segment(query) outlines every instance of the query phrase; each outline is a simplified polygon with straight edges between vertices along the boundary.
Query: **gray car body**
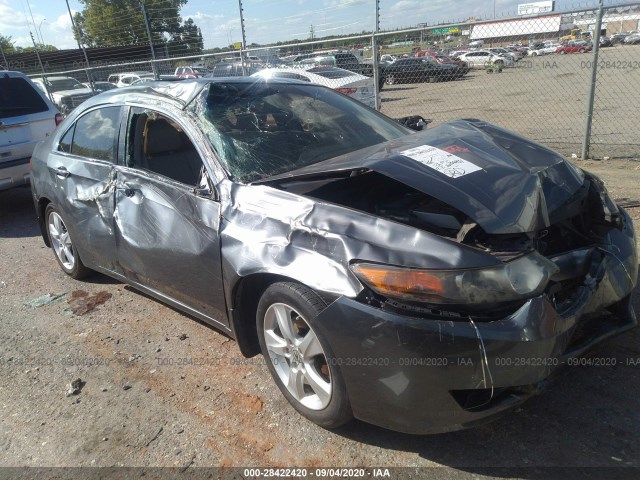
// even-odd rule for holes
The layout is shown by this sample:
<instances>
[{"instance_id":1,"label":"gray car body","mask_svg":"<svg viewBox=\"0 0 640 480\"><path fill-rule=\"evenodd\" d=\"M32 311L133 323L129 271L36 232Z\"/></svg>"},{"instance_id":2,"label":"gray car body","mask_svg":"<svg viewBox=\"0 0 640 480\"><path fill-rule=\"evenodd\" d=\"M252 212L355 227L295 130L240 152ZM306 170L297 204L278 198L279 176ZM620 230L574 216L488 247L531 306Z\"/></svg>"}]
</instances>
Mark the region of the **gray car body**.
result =
<instances>
[{"instance_id":1,"label":"gray car body","mask_svg":"<svg viewBox=\"0 0 640 480\"><path fill-rule=\"evenodd\" d=\"M87 266L132 283L151 294L171 303L228 332L233 334L232 318L235 307L234 297L240 281L256 275L277 275L289 278L329 294L354 297L364 288L349 268L349 261L356 259L418 267L449 268L490 266L500 263L495 257L433 234L341 206L317 201L265 185L245 185L232 182L222 167L209 143L183 108L197 93L204 83L182 82L183 89L168 87L181 101L151 93L151 87L128 88L126 95L114 89L89 100L82 110L72 112L52 138L40 145L34 155L33 191L36 202L50 201L61 208L68 204L74 211L63 211L64 216L77 218L91 234L76 234L78 251ZM156 180L147 186L149 195L165 195L158 186L164 180L151 172L132 172L129 168L75 157L56 151L55 146L78 115L96 106L120 104L127 106L145 106L184 121L183 126L193 140L204 162L215 191L212 198L182 197L182 202L167 210L153 212L163 223L169 224L186 209L202 213L197 222L212 227L195 241L191 231L175 229L173 237L157 238L156 224L138 224L139 239L154 238L153 250L159 259L167 256L179 245L188 250L184 252L208 263L218 260L219 265L212 267L224 281L224 295L216 295L217 301L206 309L199 309L128 276L119 261L115 243L106 239L125 230L122 223L127 217L126 205L113 199L117 192L130 188L139 188L141 180ZM221 252L212 258L210 249L211 233L219 234ZM409 135L394 147L400 149L425 141ZM202 288L202 279L194 275L183 288L190 290ZM61 166L70 170L71 174L62 180L52 170ZM83 238L106 240L100 245L82 243ZM82 162L79 175L71 170ZM124 243L141 240L121 238Z\"/></svg>"},{"instance_id":2,"label":"gray car body","mask_svg":"<svg viewBox=\"0 0 640 480\"><path fill-rule=\"evenodd\" d=\"M353 260L430 269L478 268L498 265L503 261L494 254L427 231L337 204L286 191L281 184L349 172L373 171L432 195L468 215L488 233L499 235L538 231L552 224L586 182L584 174L552 151L499 128L476 120L461 120L424 132L407 136L252 184L233 183L186 107L210 81L256 82L252 79L187 80L189 81L109 91L88 101L81 111L102 105L150 107L177 120L199 150L210 181L211 195L177 185L152 173L57 153L55 145L80 112L73 112L52 137L37 148L33 158L32 190L45 240L44 209L49 201L58 207L75 241L75 247L86 265L121 280L207 322L235 338L245 356L258 354L255 338L255 307L264 286L275 279L294 280L317 290L330 305L318 318L318 326L338 357L374 355L420 359L430 351L447 358L461 348L473 362L473 368L449 365L448 370L351 367L343 369L355 417L375 424L416 434L463 428L515 405L531 395L531 391L509 391L482 410L461 408L446 391L467 391L480 388L493 389L541 382L553 369L546 364L522 369L490 366L492 355L558 357L583 352L587 344L568 350L569 341L582 316L616 304L627 298L637 282L637 260L632 223L621 209L621 226L604 235L602 246L576 250L555 259L569 272L590 270L573 306L561 315L546 294L526 301L518 311L498 321L475 325L472 321L426 320L365 305L361 296L368 291L349 268ZM474 154L482 172L452 179L402 155L404 150L421 145L445 146L452 139ZM589 340L589 345L634 326L633 310L623 310L624 324ZM594 192L601 197L605 217L619 213L595 178ZM127 192L140 189L144 202L132 202ZM440 387L428 401L423 393L432 385ZM55 171L63 165L71 175L61 179ZM125 131L121 128L119 150L123 151ZM606 249L615 244L618 254Z\"/></svg>"}]
</instances>

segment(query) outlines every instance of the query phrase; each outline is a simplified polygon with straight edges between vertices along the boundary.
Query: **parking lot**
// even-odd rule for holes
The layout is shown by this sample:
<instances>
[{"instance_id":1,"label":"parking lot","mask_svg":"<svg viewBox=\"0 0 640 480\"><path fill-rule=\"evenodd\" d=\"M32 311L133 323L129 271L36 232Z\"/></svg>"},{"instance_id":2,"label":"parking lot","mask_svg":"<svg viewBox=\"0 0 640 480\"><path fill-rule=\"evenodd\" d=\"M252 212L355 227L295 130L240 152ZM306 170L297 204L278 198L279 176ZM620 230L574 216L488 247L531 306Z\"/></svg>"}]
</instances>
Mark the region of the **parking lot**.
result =
<instances>
[{"instance_id":1,"label":"parking lot","mask_svg":"<svg viewBox=\"0 0 640 480\"><path fill-rule=\"evenodd\" d=\"M260 357L244 360L233 341L213 329L122 284L98 274L81 283L64 275L40 237L28 188L0 192L0 320L3 326L0 335L0 463L4 466L174 466L185 468L208 466L244 466L439 467L438 478L465 478L479 475L526 478L546 477L543 466L607 467L640 466L640 338L638 328L602 344L583 361L557 371L541 394L496 422L475 429L434 436L412 436L391 432L355 421L335 431L326 431L303 419L287 403L274 384ZM477 82L480 71L460 83L399 86L386 92L404 103L409 92L429 92L429 101L431 117L444 116L446 106L435 101L435 91L493 85L515 85L522 76L540 74L538 70L515 69ZM613 161L580 163L606 180L613 198L638 198L640 167L635 161ZM487 103L477 94L478 116L489 113L506 126L514 114L498 108L482 112ZM525 91L512 100L526 126ZM78 378L80 394L67 396L69 384ZM630 215L640 225L640 208L630 208ZM573 104L568 99L564 106L552 105L559 111L569 110ZM519 473L494 467L523 467ZM634 306L640 310L640 297L636 291ZM559 60L580 63L579 56Z\"/></svg>"},{"instance_id":2,"label":"parking lot","mask_svg":"<svg viewBox=\"0 0 640 480\"><path fill-rule=\"evenodd\" d=\"M479 118L500 125L558 150L567 155L580 154L585 125L586 98L589 90L592 60L592 54L560 54L522 58L514 68L505 68L500 74L489 74L481 69L472 70L462 79L448 82L387 85L382 90L382 112L392 117L416 115L434 119L434 124L457 118ZM637 136L640 126L637 111L640 99L640 46L618 46L601 49L600 53L592 134L592 154L599 158L605 157L638 158Z\"/></svg>"}]
</instances>

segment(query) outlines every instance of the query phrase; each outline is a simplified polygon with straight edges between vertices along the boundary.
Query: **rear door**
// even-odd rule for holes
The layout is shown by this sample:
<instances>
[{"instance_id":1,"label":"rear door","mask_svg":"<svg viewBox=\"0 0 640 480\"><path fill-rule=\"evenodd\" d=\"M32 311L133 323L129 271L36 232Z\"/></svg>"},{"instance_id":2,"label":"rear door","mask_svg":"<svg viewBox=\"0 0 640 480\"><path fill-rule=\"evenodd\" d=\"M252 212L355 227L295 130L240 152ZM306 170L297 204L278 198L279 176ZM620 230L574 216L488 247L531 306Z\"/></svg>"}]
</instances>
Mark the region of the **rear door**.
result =
<instances>
[{"instance_id":1,"label":"rear door","mask_svg":"<svg viewBox=\"0 0 640 480\"><path fill-rule=\"evenodd\" d=\"M47 157L48 183L55 186L53 190L55 196L52 200L60 210L67 226L76 240L76 245L85 264L92 268L100 267L112 271L119 271L116 260L113 227L114 180L116 156L122 112L121 106L102 106L90 110L83 114L63 133L57 146Z\"/></svg>"},{"instance_id":2,"label":"rear door","mask_svg":"<svg viewBox=\"0 0 640 480\"><path fill-rule=\"evenodd\" d=\"M220 205L210 185L202 157L183 125L170 116L153 110L134 107L130 112L127 126L125 156L118 169L115 196L115 212L117 255L128 279L146 287L222 325L227 325L223 290L219 237Z\"/></svg>"}]
</instances>

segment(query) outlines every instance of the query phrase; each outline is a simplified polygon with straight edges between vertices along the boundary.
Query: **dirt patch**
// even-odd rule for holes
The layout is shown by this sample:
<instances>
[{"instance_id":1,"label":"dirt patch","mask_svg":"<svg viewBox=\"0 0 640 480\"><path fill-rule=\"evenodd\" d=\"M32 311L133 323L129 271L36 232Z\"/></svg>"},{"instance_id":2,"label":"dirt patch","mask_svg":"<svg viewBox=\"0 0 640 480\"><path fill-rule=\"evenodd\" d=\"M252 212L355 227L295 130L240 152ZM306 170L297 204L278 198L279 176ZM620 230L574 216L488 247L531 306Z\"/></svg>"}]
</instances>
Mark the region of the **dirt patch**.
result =
<instances>
[{"instance_id":1,"label":"dirt patch","mask_svg":"<svg viewBox=\"0 0 640 480\"><path fill-rule=\"evenodd\" d=\"M100 291L95 294L91 295L87 292L83 290L74 290L67 302L72 312L77 315L84 315L94 310L98 306L103 304L112 297L111 293L104 291Z\"/></svg>"}]
</instances>

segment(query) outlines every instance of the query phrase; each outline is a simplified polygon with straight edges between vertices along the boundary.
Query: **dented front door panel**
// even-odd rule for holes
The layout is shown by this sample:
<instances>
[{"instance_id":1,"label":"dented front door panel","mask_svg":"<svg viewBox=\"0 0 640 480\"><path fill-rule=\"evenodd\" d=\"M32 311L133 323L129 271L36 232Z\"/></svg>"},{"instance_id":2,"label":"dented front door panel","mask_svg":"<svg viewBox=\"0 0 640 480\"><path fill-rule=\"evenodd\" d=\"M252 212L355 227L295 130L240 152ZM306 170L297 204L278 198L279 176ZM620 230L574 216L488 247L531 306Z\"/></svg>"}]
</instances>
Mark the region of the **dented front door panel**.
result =
<instances>
[{"instance_id":1,"label":"dented front door panel","mask_svg":"<svg viewBox=\"0 0 640 480\"><path fill-rule=\"evenodd\" d=\"M131 281L146 286L223 324L227 324L222 284L218 227L220 214L220 204L212 199L200 197L194 194L193 189L153 174L123 167L118 170L114 217L118 258L126 277Z\"/></svg>"}]
</instances>

